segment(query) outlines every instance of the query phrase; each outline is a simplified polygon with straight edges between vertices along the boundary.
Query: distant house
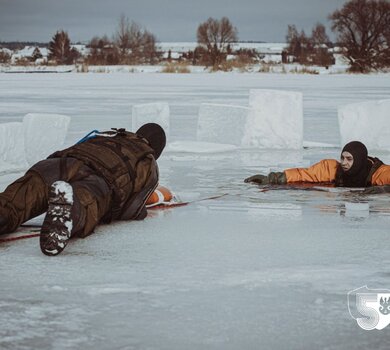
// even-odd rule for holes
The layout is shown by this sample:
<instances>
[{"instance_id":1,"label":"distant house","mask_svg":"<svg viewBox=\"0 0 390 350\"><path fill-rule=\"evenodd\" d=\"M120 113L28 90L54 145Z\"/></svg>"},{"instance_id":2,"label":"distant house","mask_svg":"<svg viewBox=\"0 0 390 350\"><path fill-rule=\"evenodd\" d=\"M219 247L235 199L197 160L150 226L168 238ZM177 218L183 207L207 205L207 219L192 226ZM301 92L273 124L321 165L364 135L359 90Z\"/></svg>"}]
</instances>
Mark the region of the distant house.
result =
<instances>
[{"instance_id":1,"label":"distant house","mask_svg":"<svg viewBox=\"0 0 390 350\"><path fill-rule=\"evenodd\" d=\"M282 52L286 49L287 45L286 43L272 43L242 42L238 42L231 45L232 52L242 49L251 49L255 50L258 55L263 57L262 61L269 62L282 62ZM194 51L198 44L197 42L161 42L157 44L158 50L163 53L163 58L166 59L178 60L184 57L189 51ZM233 59L234 56L229 55L229 59Z\"/></svg>"},{"instance_id":2,"label":"distant house","mask_svg":"<svg viewBox=\"0 0 390 350\"><path fill-rule=\"evenodd\" d=\"M12 55L11 58L11 64L16 64L19 62L31 62L35 64L43 64L47 62L48 50L48 49L44 47L30 46L25 46L23 49L15 51Z\"/></svg>"}]
</instances>

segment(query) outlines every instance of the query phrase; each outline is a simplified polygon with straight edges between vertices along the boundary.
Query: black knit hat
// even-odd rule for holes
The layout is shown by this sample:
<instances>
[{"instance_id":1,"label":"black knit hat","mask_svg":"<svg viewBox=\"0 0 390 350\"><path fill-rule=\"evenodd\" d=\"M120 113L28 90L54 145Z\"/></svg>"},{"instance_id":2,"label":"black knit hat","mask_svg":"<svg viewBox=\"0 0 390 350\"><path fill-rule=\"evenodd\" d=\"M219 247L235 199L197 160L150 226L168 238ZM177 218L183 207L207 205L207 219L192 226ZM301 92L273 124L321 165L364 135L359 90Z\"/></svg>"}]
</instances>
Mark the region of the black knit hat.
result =
<instances>
[{"instance_id":1,"label":"black knit hat","mask_svg":"<svg viewBox=\"0 0 390 350\"><path fill-rule=\"evenodd\" d=\"M155 159L158 159L164 148L166 144L166 136L164 131L162 127L155 123L147 123L140 127L136 132L137 135L141 137L146 139L151 147L154 151Z\"/></svg>"}]
</instances>

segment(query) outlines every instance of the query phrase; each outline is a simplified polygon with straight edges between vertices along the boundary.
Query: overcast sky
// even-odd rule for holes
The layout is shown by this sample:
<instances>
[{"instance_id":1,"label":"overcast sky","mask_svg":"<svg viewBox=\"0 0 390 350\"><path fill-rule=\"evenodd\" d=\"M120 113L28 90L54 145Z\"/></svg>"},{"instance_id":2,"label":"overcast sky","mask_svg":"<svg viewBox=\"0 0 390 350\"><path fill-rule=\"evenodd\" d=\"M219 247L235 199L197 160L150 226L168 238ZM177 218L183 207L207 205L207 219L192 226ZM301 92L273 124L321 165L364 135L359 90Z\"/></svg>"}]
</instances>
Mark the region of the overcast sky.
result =
<instances>
[{"instance_id":1,"label":"overcast sky","mask_svg":"<svg viewBox=\"0 0 390 350\"><path fill-rule=\"evenodd\" d=\"M248 40L274 42L284 42L288 24L295 24L298 29L304 29L308 34L317 22L321 22L329 28L327 17L330 13L342 6L346 1L342 0L136 0L0 0L0 41L33 41L48 42L58 29L63 29L68 32L72 42L80 41L87 42L94 36L101 36L105 34L111 38L115 32L120 15L123 14L140 24L156 35L158 41L196 41L196 30L199 24L209 17L220 18L226 15L238 29L239 40Z\"/></svg>"}]
</instances>

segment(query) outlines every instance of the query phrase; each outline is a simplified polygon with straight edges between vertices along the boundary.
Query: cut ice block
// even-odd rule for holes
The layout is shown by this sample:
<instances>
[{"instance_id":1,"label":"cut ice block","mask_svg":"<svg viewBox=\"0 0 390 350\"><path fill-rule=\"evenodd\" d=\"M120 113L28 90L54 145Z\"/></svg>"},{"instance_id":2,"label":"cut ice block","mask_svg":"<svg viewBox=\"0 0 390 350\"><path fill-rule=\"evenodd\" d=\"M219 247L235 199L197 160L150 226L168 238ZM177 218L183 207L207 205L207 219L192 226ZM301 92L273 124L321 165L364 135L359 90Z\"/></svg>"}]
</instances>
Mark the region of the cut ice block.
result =
<instances>
[{"instance_id":1,"label":"cut ice block","mask_svg":"<svg viewBox=\"0 0 390 350\"><path fill-rule=\"evenodd\" d=\"M250 110L245 129L245 133L243 141L243 146L248 147L278 149L301 149L303 144L303 126L302 93L296 92L274 90L252 89L250 91L249 104Z\"/></svg>"},{"instance_id":2,"label":"cut ice block","mask_svg":"<svg viewBox=\"0 0 390 350\"><path fill-rule=\"evenodd\" d=\"M25 149L26 158L29 164L32 165L41 160L46 158L52 153L60 149L63 145L67 132L70 121L70 117L64 115L54 114L37 114L28 114L24 117L23 122Z\"/></svg>"},{"instance_id":3,"label":"cut ice block","mask_svg":"<svg viewBox=\"0 0 390 350\"><path fill-rule=\"evenodd\" d=\"M22 123L16 122L12 122L8 123L0 124L0 172L10 172L15 171L27 169L28 165L25 155L25 150L23 132L23 127Z\"/></svg>"},{"instance_id":4,"label":"cut ice block","mask_svg":"<svg viewBox=\"0 0 390 350\"><path fill-rule=\"evenodd\" d=\"M390 99L385 100L369 101L350 104L338 108L338 117L342 146L351 141L360 141L365 144L369 151L374 150L390 150L390 129L389 125L390 115Z\"/></svg>"},{"instance_id":5,"label":"cut ice block","mask_svg":"<svg viewBox=\"0 0 390 350\"><path fill-rule=\"evenodd\" d=\"M156 123L160 125L164 129L167 139L169 138L170 128L170 113L169 104L164 102L160 102L156 103L152 103L133 105L132 110L132 129L135 133L141 126L147 123Z\"/></svg>"},{"instance_id":6,"label":"cut ice block","mask_svg":"<svg viewBox=\"0 0 390 350\"><path fill-rule=\"evenodd\" d=\"M228 105L210 104L202 104L199 111L199 116L197 134L197 141L234 145L241 146L244 134L246 121L249 112L249 108L247 107Z\"/></svg>"}]
</instances>

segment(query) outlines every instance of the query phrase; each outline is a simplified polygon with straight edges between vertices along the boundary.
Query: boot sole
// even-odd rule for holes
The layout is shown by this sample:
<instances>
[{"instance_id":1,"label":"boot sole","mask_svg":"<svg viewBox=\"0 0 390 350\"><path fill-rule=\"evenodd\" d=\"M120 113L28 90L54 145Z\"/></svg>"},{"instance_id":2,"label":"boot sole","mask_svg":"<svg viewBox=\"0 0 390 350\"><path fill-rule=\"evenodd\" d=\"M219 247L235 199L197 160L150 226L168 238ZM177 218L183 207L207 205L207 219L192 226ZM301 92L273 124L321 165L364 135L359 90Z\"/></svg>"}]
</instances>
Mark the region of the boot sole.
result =
<instances>
[{"instance_id":1,"label":"boot sole","mask_svg":"<svg viewBox=\"0 0 390 350\"><path fill-rule=\"evenodd\" d=\"M52 256L60 254L66 246L71 235L73 225L73 221L71 217L71 212L73 205L73 188L69 183L62 181L56 181L51 185L50 189L47 214L46 215L41 229L40 238L40 246L41 250L45 255Z\"/></svg>"}]
</instances>

